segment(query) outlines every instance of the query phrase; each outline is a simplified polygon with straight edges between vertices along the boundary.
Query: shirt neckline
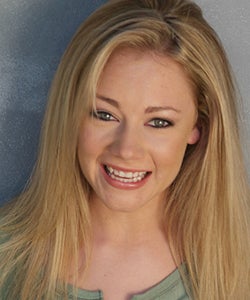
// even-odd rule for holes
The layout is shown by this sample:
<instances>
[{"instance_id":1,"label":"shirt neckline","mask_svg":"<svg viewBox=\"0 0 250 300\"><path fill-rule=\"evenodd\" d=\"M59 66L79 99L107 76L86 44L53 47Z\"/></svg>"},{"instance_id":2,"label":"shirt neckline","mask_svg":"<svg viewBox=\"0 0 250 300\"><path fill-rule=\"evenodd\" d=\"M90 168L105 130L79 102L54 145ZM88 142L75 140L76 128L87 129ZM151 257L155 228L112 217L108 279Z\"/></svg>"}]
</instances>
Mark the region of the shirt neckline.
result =
<instances>
[{"instance_id":1,"label":"shirt neckline","mask_svg":"<svg viewBox=\"0 0 250 300\"><path fill-rule=\"evenodd\" d=\"M145 291L141 293L136 294L130 298L132 299L130 300L138 300L151 299L150 297L157 295L160 295L165 293L169 290L174 289L181 281L182 285L183 285L179 270L177 267L173 272L168 275L162 280L154 285L150 287ZM77 296L79 299L98 300L104 299L103 291L99 290L87 290L79 288L77 288L76 291L77 292ZM73 285L69 284L68 283L68 287L69 295L73 296L73 289L74 289ZM186 271L185 265L182 265L183 271ZM184 285L183 288L185 290Z\"/></svg>"}]
</instances>

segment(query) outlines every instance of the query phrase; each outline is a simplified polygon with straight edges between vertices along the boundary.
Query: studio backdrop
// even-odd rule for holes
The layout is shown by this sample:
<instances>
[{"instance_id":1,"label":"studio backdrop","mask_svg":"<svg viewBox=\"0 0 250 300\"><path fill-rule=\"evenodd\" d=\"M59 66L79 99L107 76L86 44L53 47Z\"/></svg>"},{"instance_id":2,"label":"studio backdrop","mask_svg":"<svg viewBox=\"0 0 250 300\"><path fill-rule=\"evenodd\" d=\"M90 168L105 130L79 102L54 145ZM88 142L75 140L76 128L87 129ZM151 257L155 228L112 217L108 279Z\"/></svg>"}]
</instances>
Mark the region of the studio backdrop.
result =
<instances>
[{"instance_id":1,"label":"studio backdrop","mask_svg":"<svg viewBox=\"0 0 250 300\"><path fill-rule=\"evenodd\" d=\"M90 13L106 1L101 0L0 0L0 205L22 191L32 171L36 159L40 130L46 104L49 87L61 56L77 28ZM218 33L225 47L236 76L242 97L243 125L242 127L245 157L249 173L250 174L250 92L250 82L249 78L250 66L250 0L196 0L203 10L205 16Z\"/></svg>"}]
</instances>

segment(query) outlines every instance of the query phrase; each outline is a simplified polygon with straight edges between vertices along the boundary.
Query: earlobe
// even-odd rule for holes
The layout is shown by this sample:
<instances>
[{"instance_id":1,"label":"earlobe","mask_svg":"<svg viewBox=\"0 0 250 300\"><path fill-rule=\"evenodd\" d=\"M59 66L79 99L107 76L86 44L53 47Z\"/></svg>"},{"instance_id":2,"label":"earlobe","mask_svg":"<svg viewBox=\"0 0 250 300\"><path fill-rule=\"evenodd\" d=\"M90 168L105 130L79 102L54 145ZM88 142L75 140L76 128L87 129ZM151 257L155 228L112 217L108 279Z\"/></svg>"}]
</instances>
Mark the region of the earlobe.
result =
<instances>
[{"instance_id":1,"label":"earlobe","mask_svg":"<svg viewBox=\"0 0 250 300\"><path fill-rule=\"evenodd\" d=\"M191 144L195 144L199 141L200 137L200 131L197 126L195 126L192 131L188 140L188 144L193 145Z\"/></svg>"}]
</instances>

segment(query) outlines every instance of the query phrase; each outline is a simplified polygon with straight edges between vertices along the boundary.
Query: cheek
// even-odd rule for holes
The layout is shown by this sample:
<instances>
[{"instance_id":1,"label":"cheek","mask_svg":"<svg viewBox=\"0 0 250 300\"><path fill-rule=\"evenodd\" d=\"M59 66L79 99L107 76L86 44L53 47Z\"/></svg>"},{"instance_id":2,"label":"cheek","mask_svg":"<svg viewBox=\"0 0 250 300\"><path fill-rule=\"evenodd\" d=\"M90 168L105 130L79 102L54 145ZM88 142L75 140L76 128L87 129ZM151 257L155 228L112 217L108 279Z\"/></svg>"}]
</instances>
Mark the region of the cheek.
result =
<instances>
[{"instance_id":1,"label":"cheek","mask_svg":"<svg viewBox=\"0 0 250 300\"><path fill-rule=\"evenodd\" d=\"M81 156L94 156L100 144L100 139L96 133L96 132L87 126L82 126L80 130L78 141L78 155Z\"/></svg>"},{"instance_id":2,"label":"cheek","mask_svg":"<svg viewBox=\"0 0 250 300\"><path fill-rule=\"evenodd\" d=\"M88 169L93 157L95 157L97 149L97 142L92 132L85 127L84 129L80 130L80 133L78 139L77 153L78 159L82 172L85 173L85 170Z\"/></svg>"},{"instance_id":3,"label":"cheek","mask_svg":"<svg viewBox=\"0 0 250 300\"><path fill-rule=\"evenodd\" d=\"M185 141L185 139L177 138L173 138L171 139L170 139L159 147L157 147L157 149L155 153L155 157L158 165L159 165L163 166L166 171L170 174L178 172L181 166L185 153L187 145Z\"/></svg>"}]
</instances>

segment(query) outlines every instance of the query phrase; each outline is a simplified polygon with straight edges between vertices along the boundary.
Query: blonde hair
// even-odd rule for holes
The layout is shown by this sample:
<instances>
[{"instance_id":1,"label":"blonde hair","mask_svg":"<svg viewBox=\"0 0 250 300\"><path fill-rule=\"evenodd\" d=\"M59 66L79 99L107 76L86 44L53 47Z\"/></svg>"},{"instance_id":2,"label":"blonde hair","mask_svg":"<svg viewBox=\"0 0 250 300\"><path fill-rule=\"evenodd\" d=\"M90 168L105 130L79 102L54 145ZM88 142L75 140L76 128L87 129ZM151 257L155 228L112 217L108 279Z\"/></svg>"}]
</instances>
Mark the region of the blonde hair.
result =
<instances>
[{"instance_id":1,"label":"blonde hair","mask_svg":"<svg viewBox=\"0 0 250 300\"><path fill-rule=\"evenodd\" d=\"M166 204L166 228L173 255L179 265L184 260L188 270L188 278L181 272L185 282L190 284L189 292L193 298L202 300L245 299L249 298L249 252L250 248L249 233L249 190L244 168L239 138L236 103L237 97L229 65L221 43L213 30L204 19L198 6L187 0L113 0L104 5L85 21L73 38L62 59L52 85L47 109L43 126L39 156L33 175L25 191L16 199L2 209L1 214L0 228L4 241L0 246L0 287L6 285L6 299L15 299L18 295L22 300L33 299L54 299L62 279L67 281L69 262L78 270L78 250L84 248L85 257L84 266L87 267L91 245L90 229L91 225L88 204L90 187L80 171L76 153L79 125L94 104L95 95L99 77L108 59L115 49L124 45L145 51L150 50L160 54L170 56L182 66L189 76L197 95L198 125L202 136L196 145L188 146L180 173L171 186ZM11 273L13 284L7 285Z\"/></svg>"}]
</instances>

